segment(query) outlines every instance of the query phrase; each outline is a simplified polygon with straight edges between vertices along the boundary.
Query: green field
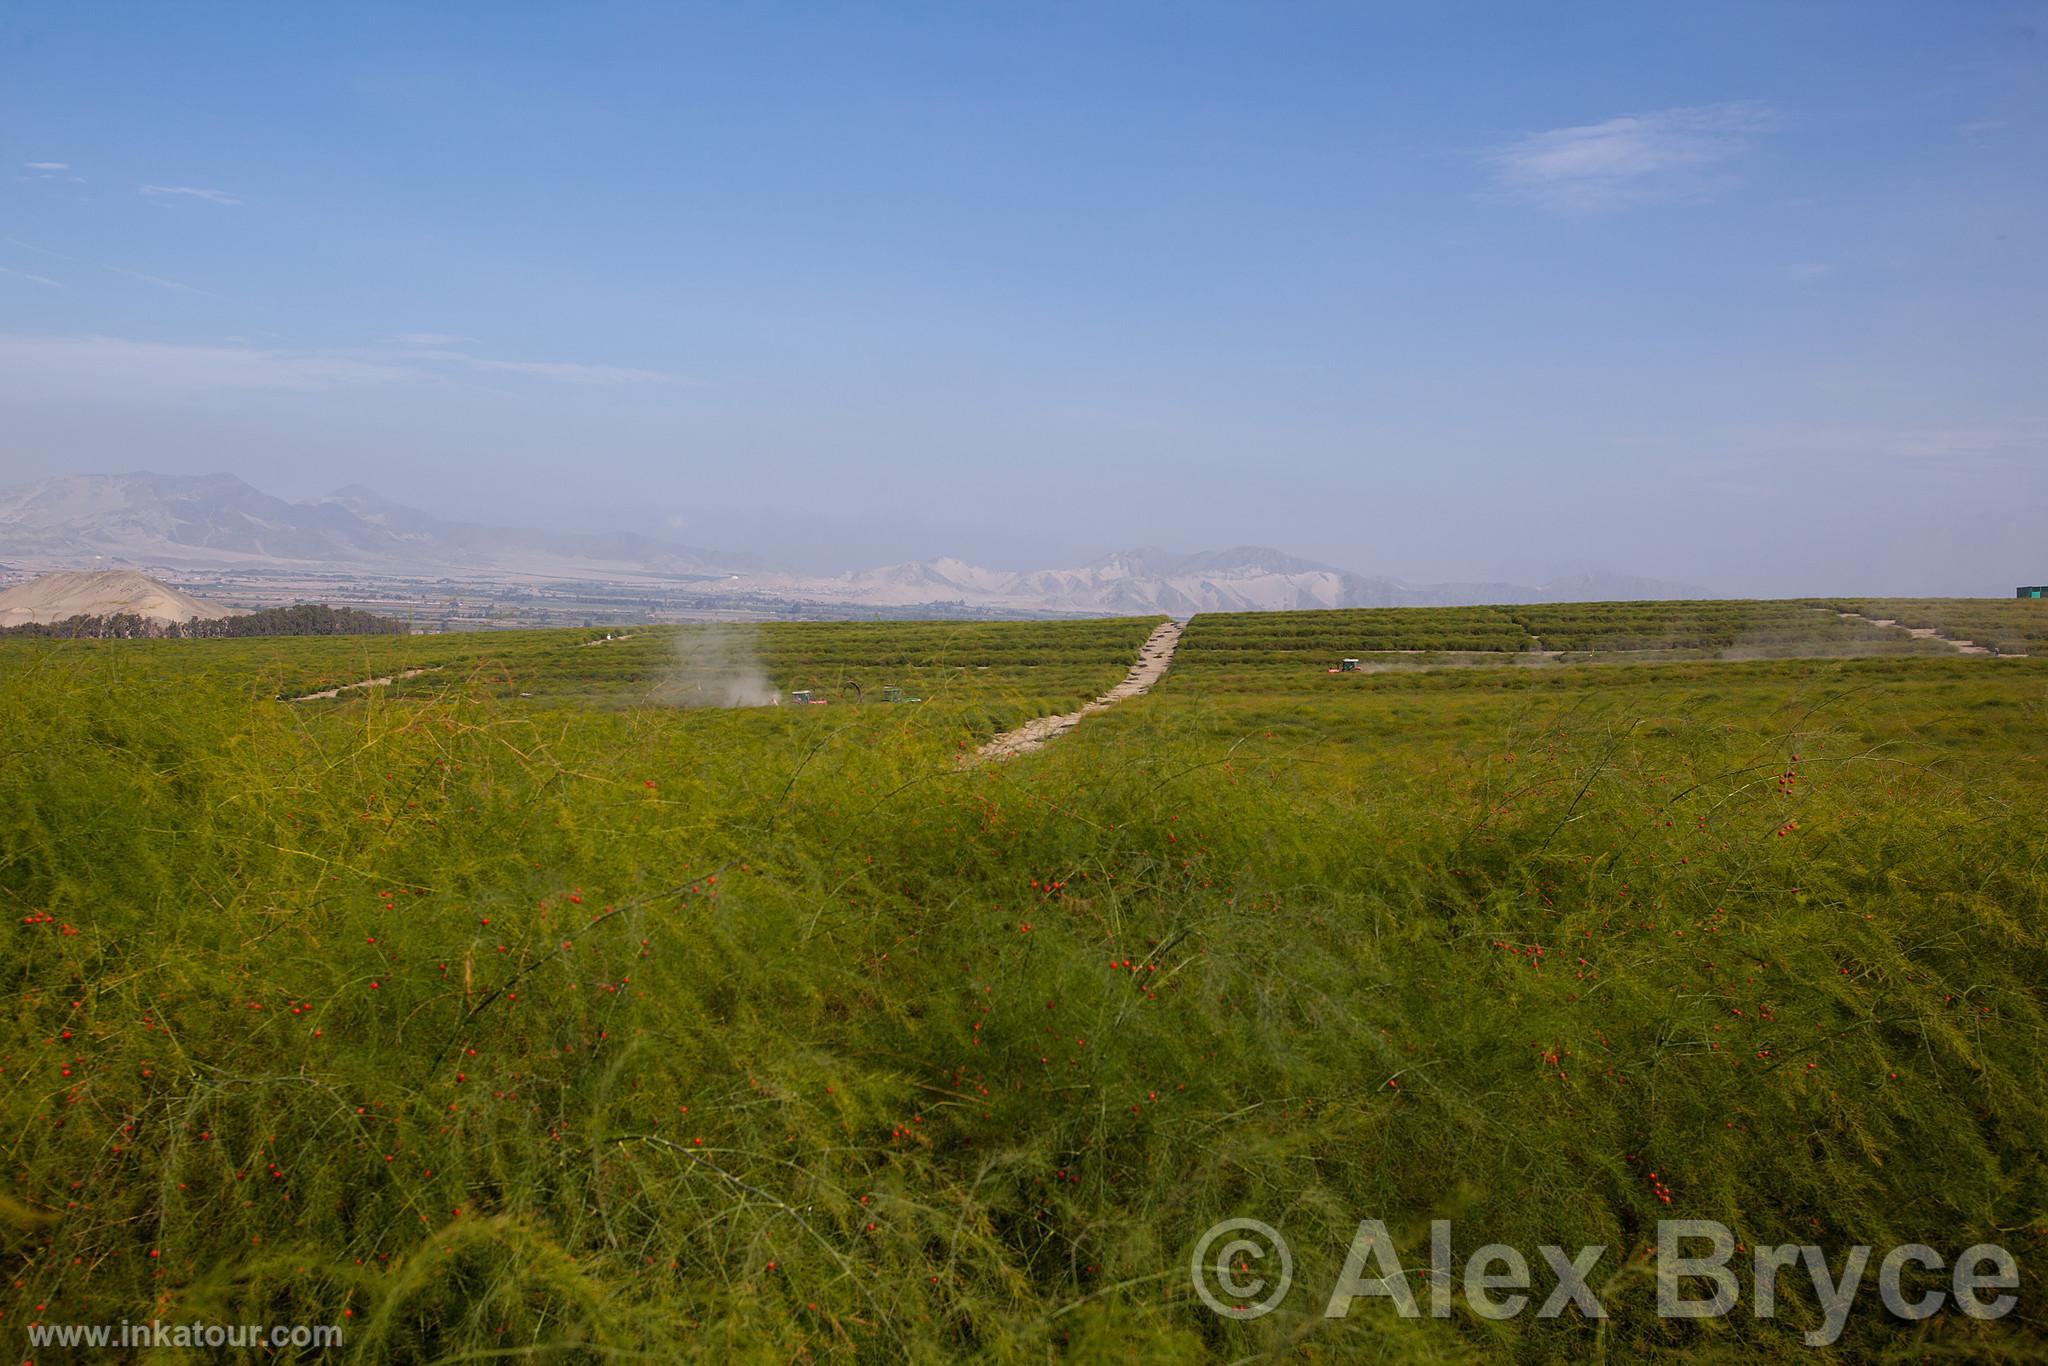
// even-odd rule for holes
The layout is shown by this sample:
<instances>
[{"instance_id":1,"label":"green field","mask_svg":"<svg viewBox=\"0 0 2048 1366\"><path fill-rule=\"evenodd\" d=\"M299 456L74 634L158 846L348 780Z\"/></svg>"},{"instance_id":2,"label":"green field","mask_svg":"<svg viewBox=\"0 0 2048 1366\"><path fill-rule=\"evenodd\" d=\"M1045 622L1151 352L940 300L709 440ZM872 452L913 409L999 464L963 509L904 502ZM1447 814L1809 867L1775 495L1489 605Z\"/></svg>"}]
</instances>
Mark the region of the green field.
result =
<instances>
[{"instance_id":1,"label":"green field","mask_svg":"<svg viewBox=\"0 0 2048 1366\"><path fill-rule=\"evenodd\" d=\"M1905 626L1931 628L1944 637L1969 640L2003 654L2048 654L2048 614L2041 599L1854 599L1829 601L1827 605L1878 619L1893 619Z\"/></svg>"},{"instance_id":2,"label":"green field","mask_svg":"<svg viewBox=\"0 0 2048 1366\"><path fill-rule=\"evenodd\" d=\"M1913 639L1904 631L1844 617L1854 603L1816 600L1587 603L1501 607L1360 609L1321 612L1204 614L1192 624L1187 643L1192 663L1226 667L1251 681L1291 684L1304 663L1354 657L1376 668L1490 663L1641 662L1664 659L1752 659L1954 653L1942 640ZM2012 606L2037 629L2048 615L2032 605L1970 602L1974 616ZM1921 613L1908 610L1912 625L1947 627L1950 617L1920 621ZM1921 601L1912 606L1938 609L1942 603Z\"/></svg>"},{"instance_id":3,"label":"green field","mask_svg":"<svg viewBox=\"0 0 2048 1366\"><path fill-rule=\"evenodd\" d=\"M1119 680L1154 621L792 624L441 637L144 642L0 641L0 899L12 919L0 1077L9 1145L1 1328L128 1318L344 1325L346 1361L924 1360L2041 1360L2048 1347L2038 1268L2048 1251L2047 667L2042 603L1619 604L1196 617L1162 686L1003 766L961 762L995 730L1080 704ZM1744 1260L1738 1307L1721 1320L1661 1320L1643 1253L1661 1217L1721 1220L1745 1246L1816 1243L1837 1269L1851 1245L2008 1246L2025 1276L2011 1316L1899 1322L1880 1307L1872 1269L1834 1347L1801 1343L1820 1316L1803 1267L1779 1275L1777 1318L1757 1319ZM1430 1219L1453 1220L1459 1257L1490 1241L1534 1253L1539 1244L1606 1245L1591 1282L1612 1317L1402 1319L1381 1299L1322 1314L1359 1220L1384 1219L1407 1267L1427 1265ZM1204 1229L1235 1215L1275 1224L1293 1246L1295 1290L1276 1313L1234 1323L1195 1299L1187 1260ZM1848 609L2012 645L2034 658L1977 658L1840 617ZM755 675L776 692L813 687L831 706L698 707ZM324 700L277 700L416 668L413 678ZM1328 675L1349 654L1377 671Z\"/></svg>"}]
</instances>

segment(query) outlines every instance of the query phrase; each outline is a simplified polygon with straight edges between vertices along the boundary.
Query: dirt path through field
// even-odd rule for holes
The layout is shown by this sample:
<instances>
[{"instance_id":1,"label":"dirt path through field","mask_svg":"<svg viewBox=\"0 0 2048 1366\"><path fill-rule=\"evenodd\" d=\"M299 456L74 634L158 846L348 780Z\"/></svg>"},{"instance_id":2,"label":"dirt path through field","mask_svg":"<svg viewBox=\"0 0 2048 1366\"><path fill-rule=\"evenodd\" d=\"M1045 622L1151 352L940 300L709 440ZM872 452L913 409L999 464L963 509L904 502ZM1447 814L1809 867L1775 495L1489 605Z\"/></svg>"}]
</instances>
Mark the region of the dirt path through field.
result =
<instances>
[{"instance_id":1,"label":"dirt path through field","mask_svg":"<svg viewBox=\"0 0 2048 1366\"><path fill-rule=\"evenodd\" d=\"M1083 718L1150 690L1168 668L1182 631L1182 623L1170 621L1155 629L1143 644L1136 662L1121 682L1100 697L1072 712L1037 718L1017 728L997 735L972 753L974 759L1001 760L1042 748L1048 741L1074 728Z\"/></svg>"},{"instance_id":2,"label":"dirt path through field","mask_svg":"<svg viewBox=\"0 0 2048 1366\"><path fill-rule=\"evenodd\" d=\"M1878 619L1851 612L1839 612L1843 619L1862 621L1875 626L1902 630L1915 639L1937 639L1959 654L1974 655L1989 655L1995 653L1990 649L1967 640L1960 640L1939 635L1935 628L1921 627L1906 627L1894 619Z\"/></svg>"},{"instance_id":3,"label":"dirt path through field","mask_svg":"<svg viewBox=\"0 0 2048 1366\"><path fill-rule=\"evenodd\" d=\"M425 673L438 671L445 666L421 666L403 671L395 675L367 679L316 692L278 698L282 701L293 702L335 698L342 692L373 687L389 686L395 681L413 678Z\"/></svg>"}]
</instances>

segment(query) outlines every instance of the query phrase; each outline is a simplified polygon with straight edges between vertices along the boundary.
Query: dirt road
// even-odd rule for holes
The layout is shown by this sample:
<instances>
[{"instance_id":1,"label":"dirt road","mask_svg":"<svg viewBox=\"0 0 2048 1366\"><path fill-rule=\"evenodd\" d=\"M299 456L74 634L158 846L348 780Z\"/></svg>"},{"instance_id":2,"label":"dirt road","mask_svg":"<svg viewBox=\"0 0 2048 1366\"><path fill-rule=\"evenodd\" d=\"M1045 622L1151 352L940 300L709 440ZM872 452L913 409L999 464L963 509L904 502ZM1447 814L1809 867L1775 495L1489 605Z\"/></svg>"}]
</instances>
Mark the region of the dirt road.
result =
<instances>
[{"instance_id":1,"label":"dirt road","mask_svg":"<svg viewBox=\"0 0 2048 1366\"><path fill-rule=\"evenodd\" d=\"M1141 648L1137 661L1122 681L1102 696L1072 712L1038 718L996 736L973 752L972 759L1001 760L1042 748L1048 741L1072 729L1087 716L1149 691L1168 668L1182 631L1182 623L1169 621L1153 631Z\"/></svg>"},{"instance_id":2,"label":"dirt road","mask_svg":"<svg viewBox=\"0 0 2048 1366\"><path fill-rule=\"evenodd\" d=\"M1902 630L1914 639L1937 639L1959 654L1974 655L1991 655L1994 651L1970 641L1941 636L1934 628L1902 626L1896 619L1878 619L1851 612L1839 612L1840 616L1846 619L1866 622L1875 626Z\"/></svg>"},{"instance_id":3,"label":"dirt road","mask_svg":"<svg viewBox=\"0 0 2048 1366\"><path fill-rule=\"evenodd\" d=\"M396 680L409 679L425 673L438 671L445 666L436 665L409 669L392 676L370 678L324 690L279 698L280 701L295 702L335 698L342 692L366 688L389 686Z\"/></svg>"}]
</instances>

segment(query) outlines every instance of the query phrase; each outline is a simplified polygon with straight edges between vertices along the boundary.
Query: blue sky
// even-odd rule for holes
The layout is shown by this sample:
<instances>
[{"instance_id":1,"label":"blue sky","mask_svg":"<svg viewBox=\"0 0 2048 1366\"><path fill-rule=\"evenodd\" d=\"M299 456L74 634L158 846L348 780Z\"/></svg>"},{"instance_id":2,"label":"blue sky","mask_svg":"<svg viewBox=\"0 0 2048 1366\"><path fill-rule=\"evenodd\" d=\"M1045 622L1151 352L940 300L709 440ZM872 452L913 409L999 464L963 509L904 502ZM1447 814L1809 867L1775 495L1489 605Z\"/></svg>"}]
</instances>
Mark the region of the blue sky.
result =
<instances>
[{"instance_id":1,"label":"blue sky","mask_svg":"<svg viewBox=\"0 0 2048 1366\"><path fill-rule=\"evenodd\" d=\"M1533 578L1595 566L1743 592L2000 592L2048 577L2048 253L2048 5L1954 4L368 6L9 5L0 21L0 484L75 470L233 471L291 497L356 482L463 519L647 530L823 567L947 553L1005 566L1050 565L1147 542L1191 549L1254 543L1408 579Z\"/></svg>"}]
</instances>

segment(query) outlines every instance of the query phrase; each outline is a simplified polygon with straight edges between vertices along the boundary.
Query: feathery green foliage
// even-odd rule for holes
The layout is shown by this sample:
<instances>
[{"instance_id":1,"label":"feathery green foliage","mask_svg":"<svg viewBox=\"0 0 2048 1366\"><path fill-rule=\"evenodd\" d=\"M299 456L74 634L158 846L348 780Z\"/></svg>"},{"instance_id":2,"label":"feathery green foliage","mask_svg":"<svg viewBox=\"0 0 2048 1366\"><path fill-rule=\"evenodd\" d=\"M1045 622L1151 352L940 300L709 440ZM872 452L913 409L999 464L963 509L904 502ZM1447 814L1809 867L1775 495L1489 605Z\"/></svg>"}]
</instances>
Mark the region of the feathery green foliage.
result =
<instances>
[{"instance_id":1,"label":"feathery green foliage","mask_svg":"<svg viewBox=\"0 0 2048 1366\"><path fill-rule=\"evenodd\" d=\"M1116 680L1152 622L763 627L748 641L774 686L832 690L831 707L683 708L656 701L690 631L292 642L9 642L0 648L0 898L11 917L0 1078L10 1139L10 1284L0 1325L161 1317L345 1324L344 1360L893 1359L1796 1359L1815 1312L1803 1276L1782 1277L1777 1321L1660 1322L1638 1254L1660 1216L1719 1218L1747 1243L2010 1245L2028 1268L2048 1226L2042 842L2048 667L2034 660L1899 658L1391 672L1332 681L1313 660L1235 668L1186 654L1159 691L1094 718L1040 754L993 768L959 761L996 727L1086 700ZM1401 1320L1379 1300L1320 1315L1358 1219L1386 1219L1411 1268L1426 1260L1428 1219L1454 1218L1461 1242L1607 1244L1595 1282L1614 1319ZM1236 1214L1279 1225L1295 1248L1297 1289L1279 1313L1226 1324L1193 1299L1186 1258L1205 1227ZM1894 1324L1866 1288L1839 1354L2038 1356L2044 1323L2032 1278L2012 1319ZM326 701L279 703L277 694L417 668L430 672ZM924 704L874 704L881 683L911 684Z\"/></svg>"}]
</instances>

